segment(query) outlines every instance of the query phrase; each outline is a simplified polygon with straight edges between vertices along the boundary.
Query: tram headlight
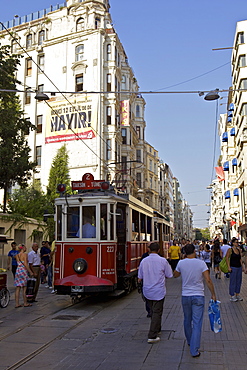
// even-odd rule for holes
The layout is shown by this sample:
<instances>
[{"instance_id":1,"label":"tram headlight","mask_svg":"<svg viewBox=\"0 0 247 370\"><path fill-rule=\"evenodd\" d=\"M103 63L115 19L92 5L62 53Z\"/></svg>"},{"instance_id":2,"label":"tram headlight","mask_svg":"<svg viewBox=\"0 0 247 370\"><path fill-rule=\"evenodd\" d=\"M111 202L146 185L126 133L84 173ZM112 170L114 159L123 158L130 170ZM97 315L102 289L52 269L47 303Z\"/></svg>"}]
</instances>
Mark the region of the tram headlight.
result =
<instances>
[{"instance_id":1,"label":"tram headlight","mask_svg":"<svg viewBox=\"0 0 247 370\"><path fill-rule=\"evenodd\" d=\"M73 264L73 268L75 272L79 274L83 274L87 269L88 265L87 266L87 262L86 260L82 258L79 258L75 260Z\"/></svg>"}]
</instances>

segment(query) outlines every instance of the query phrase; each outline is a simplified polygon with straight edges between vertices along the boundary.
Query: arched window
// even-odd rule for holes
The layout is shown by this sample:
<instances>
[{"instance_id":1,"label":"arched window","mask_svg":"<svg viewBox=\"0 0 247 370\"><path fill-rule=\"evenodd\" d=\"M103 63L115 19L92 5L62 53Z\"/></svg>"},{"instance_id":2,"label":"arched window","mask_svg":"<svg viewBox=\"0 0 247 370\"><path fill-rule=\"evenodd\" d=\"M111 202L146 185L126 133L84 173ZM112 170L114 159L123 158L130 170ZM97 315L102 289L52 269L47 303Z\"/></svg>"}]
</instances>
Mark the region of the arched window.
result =
<instances>
[{"instance_id":1,"label":"arched window","mask_svg":"<svg viewBox=\"0 0 247 370\"><path fill-rule=\"evenodd\" d=\"M82 44L77 46L76 45L75 52L75 59L76 63L77 61L81 61L83 59L84 51L84 45Z\"/></svg>"},{"instance_id":2,"label":"arched window","mask_svg":"<svg viewBox=\"0 0 247 370\"><path fill-rule=\"evenodd\" d=\"M138 105L136 105L136 117L140 117L140 106Z\"/></svg>"},{"instance_id":3,"label":"arched window","mask_svg":"<svg viewBox=\"0 0 247 370\"><path fill-rule=\"evenodd\" d=\"M30 35L27 35L26 40L26 48L30 48L32 45L32 34L28 34Z\"/></svg>"},{"instance_id":4,"label":"arched window","mask_svg":"<svg viewBox=\"0 0 247 370\"><path fill-rule=\"evenodd\" d=\"M11 51L12 53L16 53L17 52L18 44L16 40L12 40L11 45Z\"/></svg>"},{"instance_id":5,"label":"arched window","mask_svg":"<svg viewBox=\"0 0 247 370\"><path fill-rule=\"evenodd\" d=\"M77 32L80 31L84 30L84 18L79 18L76 23L76 30Z\"/></svg>"},{"instance_id":6,"label":"arched window","mask_svg":"<svg viewBox=\"0 0 247 370\"><path fill-rule=\"evenodd\" d=\"M97 17L95 19L95 29L98 29L100 26L100 19L101 18Z\"/></svg>"},{"instance_id":7,"label":"arched window","mask_svg":"<svg viewBox=\"0 0 247 370\"><path fill-rule=\"evenodd\" d=\"M45 39L45 31L43 30L39 32L38 37L38 45L42 45L42 44Z\"/></svg>"},{"instance_id":8,"label":"arched window","mask_svg":"<svg viewBox=\"0 0 247 370\"><path fill-rule=\"evenodd\" d=\"M107 44L106 49L106 60L109 61L111 60L111 44Z\"/></svg>"}]
</instances>

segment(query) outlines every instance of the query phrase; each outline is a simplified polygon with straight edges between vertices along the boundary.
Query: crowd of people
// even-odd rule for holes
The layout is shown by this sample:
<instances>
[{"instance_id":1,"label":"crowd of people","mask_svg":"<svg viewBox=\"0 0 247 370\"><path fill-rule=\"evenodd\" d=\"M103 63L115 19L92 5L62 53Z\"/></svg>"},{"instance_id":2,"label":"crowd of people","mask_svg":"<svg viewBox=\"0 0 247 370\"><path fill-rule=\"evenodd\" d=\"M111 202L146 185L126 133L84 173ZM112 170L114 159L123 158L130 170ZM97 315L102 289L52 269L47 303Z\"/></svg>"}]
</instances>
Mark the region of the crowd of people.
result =
<instances>
[{"instance_id":1,"label":"crowd of people","mask_svg":"<svg viewBox=\"0 0 247 370\"><path fill-rule=\"evenodd\" d=\"M148 343L154 344L160 340L162 312L166 293L166 286L165 282L167 278L182 276L182 305L184 316L184 332L192 357L200 357L200 342L205 300L204 299L204 280L211 294L211 299L216 301L216 294L214 289L214 285L210 276L210 271L212 268L214 279L221 279L221 262L224 257L227 265L227 270L224 274L225 278L229 279L229 293L231 303L244 300L240 295L242 280L242 272L247 273L247 238L243 244L234 238L228 243L226 239L220 240L217 238L209 242L203 241L200 244L196 239L193 243L189 240L182 239L181 242L174 240L172 245L168 248L168 257L167 259L159 255L159 247L158 243L150 243L148 250L142 257L138 273L138 281L142 288L143 297L145 301L147 313L147 317L151 317L151 321L148 336Z\"/></svg>"},{"instance_id":2,"label":"crowd of people","mask_svg":"<svg viewBox=\"0 0 247 370\"><path fill-rule=\"evenodd\" d=\"M18 245L14 242L10 243L12 248L8 255L7 269L12 271L14 279L14 286L16 287L15 296L15 308L24 307L31 307L33 302L37 302L36 298L37 296L40 284L45 284L46 287L52 290L51 293L55 293L53 286L53 264L55 249L55 242L42 241L42 246L39 252L39 246L37 242L33 243L31 251L27 254L27 247L23 244ZM31 297L27 296L27 283L29 278L32 278L34 284L33 289L33 293ZM21 290L23 297L23 306L20 302L20 294Z\"/></svg>"}]
</instances>

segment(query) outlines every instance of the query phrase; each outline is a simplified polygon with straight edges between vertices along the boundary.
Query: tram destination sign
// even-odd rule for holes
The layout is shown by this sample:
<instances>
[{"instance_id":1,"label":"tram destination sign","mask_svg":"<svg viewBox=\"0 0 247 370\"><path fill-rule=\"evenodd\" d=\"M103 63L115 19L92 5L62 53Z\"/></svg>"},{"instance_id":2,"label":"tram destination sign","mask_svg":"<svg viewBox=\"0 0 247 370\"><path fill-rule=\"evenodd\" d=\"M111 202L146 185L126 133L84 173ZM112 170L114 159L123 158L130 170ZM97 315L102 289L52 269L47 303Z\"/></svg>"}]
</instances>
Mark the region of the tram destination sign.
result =
<instances>
[{"instance_id":1,"label":"tram destination sign","mask_svg":"<svg viewBox=\"0 0 247 370\"><path fill-rule=\"evenodd\" d=\"M92 174L88 173L87 173L83 175L82 180L83 181L72 181L72 190L91 190L102 189L102 184L106 182L103 180L94 180L94 176Z\"/></svg>"}]
</instances>

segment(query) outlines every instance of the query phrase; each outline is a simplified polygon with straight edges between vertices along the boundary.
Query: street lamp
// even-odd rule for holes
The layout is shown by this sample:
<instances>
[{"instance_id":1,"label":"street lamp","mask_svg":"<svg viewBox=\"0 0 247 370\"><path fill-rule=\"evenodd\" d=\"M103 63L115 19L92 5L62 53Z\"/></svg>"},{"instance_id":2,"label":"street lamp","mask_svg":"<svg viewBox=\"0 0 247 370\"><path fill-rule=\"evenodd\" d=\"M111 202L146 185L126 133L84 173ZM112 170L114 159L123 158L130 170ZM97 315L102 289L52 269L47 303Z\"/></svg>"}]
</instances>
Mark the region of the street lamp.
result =
<instances>
[{"instance_id":1,"label":"street lamp","mask_svg":"<svg viewBox=\"0 0 247 370\"><path fill-rule=\"evenodd\" d=\"M35 99L39 101L45 101L50 99L47 94L46 94L42 92L37 92L35 96Z\"/></svg>"},{"instance_id":2,"label":"street lamp","mask_svg":"<svg viewBox=\"0 0 247 370\"><path fill-rule=\"evenodd\" d=\"M213 90L206 94L206 97L205 95L204 100L211 101L219 99L220 97L218 93L219 89L214 89L216 90Z\"/></svg>"}]
</instances>

